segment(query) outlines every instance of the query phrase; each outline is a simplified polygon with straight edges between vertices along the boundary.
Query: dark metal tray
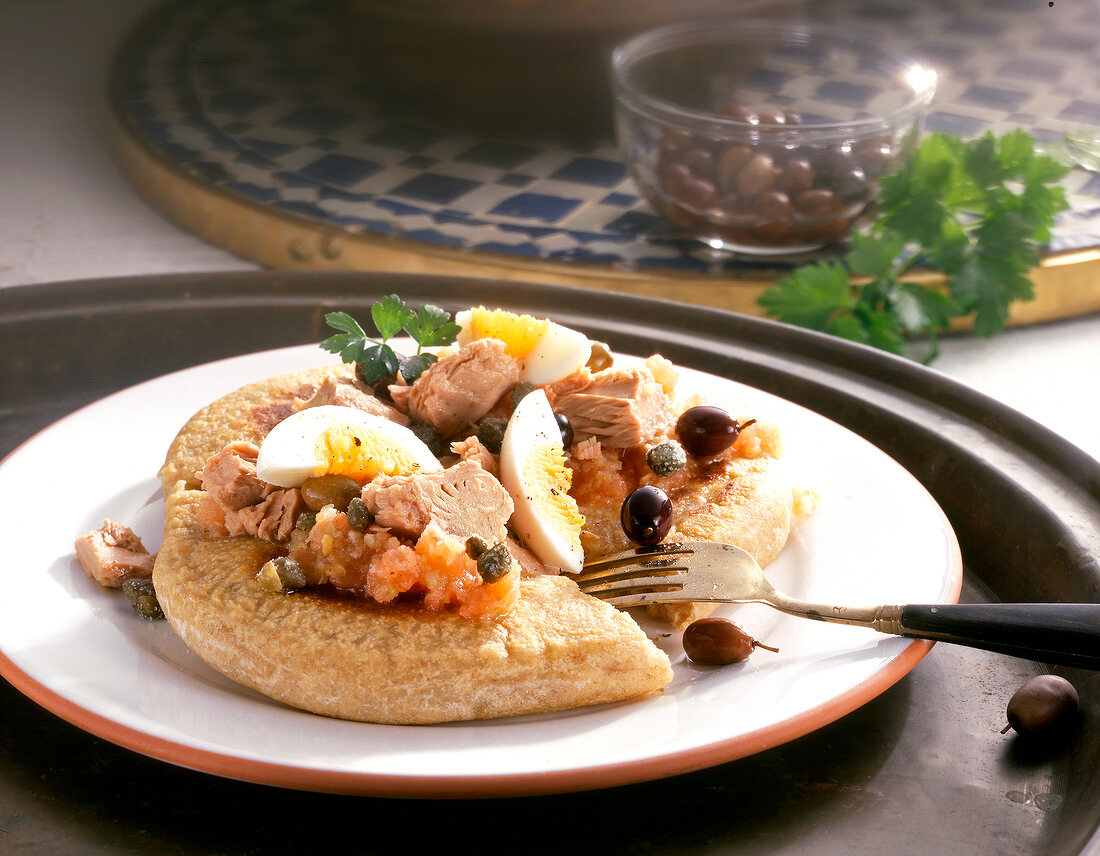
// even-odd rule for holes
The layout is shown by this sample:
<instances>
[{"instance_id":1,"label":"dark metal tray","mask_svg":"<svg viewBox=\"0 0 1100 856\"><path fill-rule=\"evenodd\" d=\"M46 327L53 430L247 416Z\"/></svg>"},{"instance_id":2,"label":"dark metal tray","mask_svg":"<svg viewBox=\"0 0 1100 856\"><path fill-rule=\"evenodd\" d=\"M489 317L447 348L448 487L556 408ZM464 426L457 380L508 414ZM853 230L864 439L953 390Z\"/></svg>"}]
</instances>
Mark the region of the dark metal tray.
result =
<instances>
[{"instance_id":1,"label":"dark metal tray","mask_svg":"<svg viewBox=\"0 0 1100 856\"><path fill-rule=\"evenodd\" d=\"M4 683L0 685L0 852L190 854L313 851L350 839L359 853L387 852L400 843L423 852L459 845L542 853L926 854L1100 854L1100 741L1095 730L1100 691L1093 673L1060 670L1079 687L1084 714L1081 729L1069 744L1037 751L1002 733L1006 699L1043 665L941 644L898 684L854 713L793 743L704 771L603 791L513 800L393 801L298 792L232 781L169 766L99 740L45 712ZM186 366L260 349L320 340L325 312L338 307L360 315L385 292L457 308L481 302L551 316L629 353L654 347L676 362L748 383L802 404L851 428L895 457L932 492L955 526L968 568L963 600L1097 600L1100 583L1100 463L1027 418L928 369L845 342L755 318L623 295L503 282L386 275L286 272L145 277L16 287L0 291L0 455L69 411L124 386ZM3 507L19 514L18 497L6 497Z\"/></svg>"}]
</instances>

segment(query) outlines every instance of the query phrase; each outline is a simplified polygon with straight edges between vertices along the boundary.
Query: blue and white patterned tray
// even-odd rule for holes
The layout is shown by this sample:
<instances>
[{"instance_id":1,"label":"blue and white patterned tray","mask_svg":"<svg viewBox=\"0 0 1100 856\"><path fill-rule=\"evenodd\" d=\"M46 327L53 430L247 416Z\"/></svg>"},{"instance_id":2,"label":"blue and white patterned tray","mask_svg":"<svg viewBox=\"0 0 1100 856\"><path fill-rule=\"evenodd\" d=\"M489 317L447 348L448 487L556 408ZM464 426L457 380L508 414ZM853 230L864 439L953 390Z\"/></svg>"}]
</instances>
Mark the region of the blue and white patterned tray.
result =
<instances>
[{"instance_id":1,"label":"blue and white patterned tray","mask_svg":"<svg viewBox=\"0 0 1100 856\"><path fill-rule=\"evenodd\" d=\"M501 253L533 259L606 265L615 270L714 271L714 262L672 231L638 194L611 139L553 143L485 139L365 109L360 77L348 74L349 42L324 14L325 4L304 0L269 0L265 3L193 0L163 7L120 54L115 67L115 104L131 134L196 180L277 211L292 213L326 226L488 254ZM867 0L853 3L818 0L807 9L810 18L860 29L930 63L940 72L940 85L925 127L966 137L1022 126L1055 152L1065 133L1084 126L1100 132L1100 96L1095 86L1100 70L1100 0L969 0ZM1100 176L1077 168L1066 181L1073 209L1061 217L1050 249L1061 250L1100 244ZM770 95L793 83L776 78Z\"/></svg>"}]
</instances>

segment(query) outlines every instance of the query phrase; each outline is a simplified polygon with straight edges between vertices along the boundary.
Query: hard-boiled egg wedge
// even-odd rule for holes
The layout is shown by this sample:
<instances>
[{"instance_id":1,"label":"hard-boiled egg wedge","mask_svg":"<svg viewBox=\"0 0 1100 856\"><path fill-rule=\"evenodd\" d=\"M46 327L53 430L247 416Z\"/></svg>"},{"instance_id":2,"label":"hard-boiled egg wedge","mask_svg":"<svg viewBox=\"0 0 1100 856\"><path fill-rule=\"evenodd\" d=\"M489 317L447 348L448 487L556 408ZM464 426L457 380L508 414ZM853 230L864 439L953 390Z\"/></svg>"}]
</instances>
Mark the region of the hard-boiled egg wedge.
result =
<instances>
[{"instance_id":1,"label":"hard-boiled egg wedge","mask_svg":"<svg viewBox=\"0 0 1100 856\"><path fill-rule=\"evenodd\" d=\"M570 572L579 572L583 563L583 552L579 537L584 520L574 499L568 494L572 474L566 466L560 430L544 391L536 390L521 399L507 426L502 442L500 462L501 481L512 497L515 508L511 521L513 528L531 551L543 562Z\"/></svg>"},{"instance_id":2,"label":"hard-boiled egg wedge","mask_svg":"<svg viewBox=\"0 0 1100 856\"><path fill-rule=\"evenodd\" d=\"M585 365L590 358L592 342L581 333L546 319L540 319L527 315L519 315L500 309L490 310L482 306L456 313L455 319L461 329L457 341L461 345L480 338L494 338L506 343L508 354L520 361L521 380L537 385L549 384L573 373Z\"/></svg>"},{"instance_id":3,"label":"hard-boiled egg wedge","mask_svg":"<svg viewBox=\"0 0 1100 856\"><path fill-rule=\"evenodd\" d=\"M330 405L307 408L293 414L275 426L262 442L257 461L257 474L260 479L280 487L297 487L308 478L329 474L345 475L364 483L381 474L392 475L406 474L419 470L439 470L443 467L426 445L404 426L351 407Z\"/></svg>"}]
</instances>

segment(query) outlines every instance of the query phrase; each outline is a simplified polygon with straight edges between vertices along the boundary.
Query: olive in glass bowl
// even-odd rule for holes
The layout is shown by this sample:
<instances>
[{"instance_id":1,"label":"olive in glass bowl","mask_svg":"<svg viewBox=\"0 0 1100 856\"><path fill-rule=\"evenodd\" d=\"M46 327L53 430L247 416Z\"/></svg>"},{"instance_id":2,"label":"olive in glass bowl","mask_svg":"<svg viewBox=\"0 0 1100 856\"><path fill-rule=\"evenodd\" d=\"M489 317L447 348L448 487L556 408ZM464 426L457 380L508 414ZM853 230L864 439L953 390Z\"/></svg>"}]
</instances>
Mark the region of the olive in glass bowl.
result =
<instances>
[{"instance_id":1,"label":"olive in glass bowl","mask_svg":"<svg viewBox=\"0 0 1100 856\"><path fill-rule=\"evenodd\" d=\"M845 236L876 201L878 177L893 168L917 146L925 111L935 92L936 74L932 69L848 31L785 22L726 19L663 27L638 35L614 50L611 63L619 144L635 183L654 208L676 226L713 249L762 255L796 253L820 248Z\"/></svg>"}]
</instances>

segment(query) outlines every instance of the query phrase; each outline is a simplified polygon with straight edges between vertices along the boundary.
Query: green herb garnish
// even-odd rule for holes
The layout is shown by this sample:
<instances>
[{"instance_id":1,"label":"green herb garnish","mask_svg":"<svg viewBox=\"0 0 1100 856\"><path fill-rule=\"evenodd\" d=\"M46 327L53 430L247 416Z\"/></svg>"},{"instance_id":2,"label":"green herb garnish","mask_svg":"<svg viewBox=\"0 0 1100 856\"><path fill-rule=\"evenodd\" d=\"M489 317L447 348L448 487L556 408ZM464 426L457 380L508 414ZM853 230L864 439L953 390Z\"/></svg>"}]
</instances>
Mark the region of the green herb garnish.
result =
<instances>
[{"instance_id":1,"label":"green herb garnish","mask_svg":"<svg viewBox=\"0 0 1100 856\"><path fill-rule=\"evenodd\" d=\"M1054 186L1069 170L1050 157L1035 154L1035 139L1018 129L996 138L991 132L969 143L945 134L931 134L897 172L880 179L879 217L868 234L854 234L849 251L841 261L814 263L797 269L767 290L757 301L769 316L901 354L908 338L919 333L927 336L930 347L928 362L938 354L936 334L948 328L953 318L972 316L975 331L988 337L1004 329L1010 302L1034 297L1028 271L1040 261L1039 245L1049 240L1056 214L1068 207L1062 187ZM946 292L901 277L918 263L946 275ZM866 278L865 284L853 285L852 276Z\"/></svg>"},{"instance_id":2,"label":"green herb garnish","mask_svg":"<svg viewBox=\"0 0 1100 856\"><path fill-rule=\"evenodd\" d=\"M407 307L398 295L387 295L372 306L370 314L380 339L371 338L352 316L343 311L327 313L325 319L329 326L341 332L322 341L320 346L325 350L339 355L344 362L355 364L359 377L367 383L372 384L400 371L405 380L411 383L436 360L436 355L422 351L424 347L441 346L454 342L460 329L447 311L435 305L425 304L415 309ZM403 331L417 343L417 353L406 357L398 354L387 342Z\"/></svg>"}]
</instances>

